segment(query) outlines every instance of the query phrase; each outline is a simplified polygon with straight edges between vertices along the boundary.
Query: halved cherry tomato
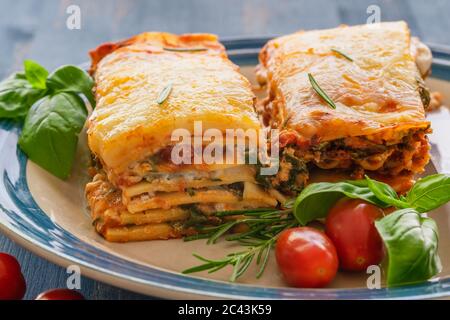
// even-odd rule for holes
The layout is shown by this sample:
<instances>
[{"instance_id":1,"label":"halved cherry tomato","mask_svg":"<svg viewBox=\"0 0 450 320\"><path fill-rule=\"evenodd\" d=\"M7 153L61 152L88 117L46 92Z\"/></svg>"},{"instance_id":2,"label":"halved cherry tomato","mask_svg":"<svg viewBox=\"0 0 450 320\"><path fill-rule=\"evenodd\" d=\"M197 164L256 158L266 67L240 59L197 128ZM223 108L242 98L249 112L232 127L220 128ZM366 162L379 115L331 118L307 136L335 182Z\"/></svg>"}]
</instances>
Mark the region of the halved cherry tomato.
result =
<instances>
[{"instance_id":1,"label":"halved cherry tomato","mask_svg":"<svg viewBox=\"0 0 450 320\"><path fill-rule=\"evenodd\" d=\"M54 290L49 290L38 295L35 300L85 300L84 296L82 295L78 292L74 290L64 289L52 289Z\"/></svg>"},{"instance_id":2,"label":"halved cherry tomato","mask_svg":"<svg viewBox=\"0 0 450 320\"><path fill-rule=\"evenodd\" d=\"M26 289L26 283L22 273L21 268L17 260L12 256L8 254L4 253L0 253L0 300L18 300L22 299L25 293Z\"/></svg>"},{"instance_id":3,"label":"halved cherry tomato","mask_svg":"<svg viewBox=\"0 0 450 320\"><path fill-rule=\"evenodd\" d=\"M335 245L338 255L341 269L348 271L365 271L368 266L379 264L383 258L383 243L373 222L383 216L383 211L374 205L358 199L353 199L345 198L338 201L335 206L331 209L327 218L325 231Z\"/></svg>"},{"instance_id":4,"label":"halved cherry tomato","mask_svg":"<svg viewBox=\"0 0 450 320\"><path fill-rule=\"evenodd\" d=\"M330 283L335 277L338 267L338 259L335 247L328 237L322 232L316 229L308 227L290 228L282 232L277 241L275 253L277 262L281 272L288 283L293 286L297 287L308 288L323 287Z\"/></svg>"}]
</instances>

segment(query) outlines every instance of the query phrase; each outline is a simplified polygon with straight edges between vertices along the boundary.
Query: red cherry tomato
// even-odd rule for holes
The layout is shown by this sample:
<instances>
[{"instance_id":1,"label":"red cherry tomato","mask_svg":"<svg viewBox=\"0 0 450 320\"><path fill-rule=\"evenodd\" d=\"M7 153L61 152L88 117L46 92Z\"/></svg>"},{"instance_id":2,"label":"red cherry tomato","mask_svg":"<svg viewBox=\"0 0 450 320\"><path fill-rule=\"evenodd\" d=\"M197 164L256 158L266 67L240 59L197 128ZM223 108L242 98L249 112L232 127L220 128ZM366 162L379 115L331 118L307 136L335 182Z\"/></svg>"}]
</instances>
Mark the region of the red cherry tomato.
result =
<instances>
[{"instance_id":1,"label":"red cherry tomato","mask_svg":"<svg viewBox=\"0 0 450 320\"><path fill-rule=\"evenodd\" d=\"M291 285L296 287L309 288L323 287L330 283L335 277L338 267L338 259L335 247L328 237L322 232L316 229L308 227L298 227L283 231L277 241L275 253L277 262L281 272L287 282Z\"/></svg>"},{"instance_id":2,"label":"red cherry tomato","mask_svg":"<svg viewBox=\"0 0 450 320\"><path fill-rule=\"evenodd\" d=\"M74 290L64 289L53 289L42 293L38 295L38 297L34 300L85 300L84 296L82 295L78 292Z\"/></svg>"},{"instance_id":3,"label":"red cherry tomato","mask_svg":"<svg viewBox=\"0 0 450 320\"><path fill-rule=\"evenodd\" d=\"M18 300L22 299L25 293L26 289L26 283L24 278L22 274L20 266L17 260L12 256L8 254L4 253L0 253L0 300Z\"/></svg>"},{"instance_id":4,"label":"red cherry tomato","mask_svg":"<svg viewBox=\"0 0 450 320\"><path fill-rule=\"evenodd\" d=\"M338 201L335 206L331 209L326 221L326 226L325 231L336 247L339 259L341 269L349 271L365 271L368 266L379 264L383 257L383 243L375 226L374 221L383 216L383 211L379 208L362 200L345 198Z\"/></svg>"}]
</instances>

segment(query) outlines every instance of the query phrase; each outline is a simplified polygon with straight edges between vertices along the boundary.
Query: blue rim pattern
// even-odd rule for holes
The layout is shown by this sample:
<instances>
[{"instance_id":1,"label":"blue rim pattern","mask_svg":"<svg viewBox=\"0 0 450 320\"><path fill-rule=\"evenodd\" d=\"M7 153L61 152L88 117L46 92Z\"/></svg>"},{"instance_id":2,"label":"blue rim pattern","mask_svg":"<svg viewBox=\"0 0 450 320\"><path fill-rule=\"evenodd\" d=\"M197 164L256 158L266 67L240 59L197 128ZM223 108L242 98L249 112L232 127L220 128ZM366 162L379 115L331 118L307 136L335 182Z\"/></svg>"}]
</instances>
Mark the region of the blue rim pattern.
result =
<instances>
[{"instance_id":1,"label":"blue rim pattern","mask_svg":"<svg viewBox=\"0 0 450 320\"><path fill-rule=\"evenodd\" d=\"M3 188L0 188L0 227L17 235L26 241L62 259L89 269L133 282L189 294L196 294L221 298L285 299L379 299L436 298L450 295L450 278L403 287L372 290L363 288L349 289L314 289L272 288L238 284L190 277L137 264L108 253L84 242L54 223L36 203L29 190L26 179L26 168L27 158L17 147L17 143L20 127L12 121L0 121L0 147L2 154L8 156L0 159L0 168ZM253 39L239 39L223 41L229 52L230 58L236 63L242 65L256 63L258 51L269 38L255 38ZM450 48L432 50L437 58L433 66L433 77L450 80Z\"/></svg>"}]
</instances>

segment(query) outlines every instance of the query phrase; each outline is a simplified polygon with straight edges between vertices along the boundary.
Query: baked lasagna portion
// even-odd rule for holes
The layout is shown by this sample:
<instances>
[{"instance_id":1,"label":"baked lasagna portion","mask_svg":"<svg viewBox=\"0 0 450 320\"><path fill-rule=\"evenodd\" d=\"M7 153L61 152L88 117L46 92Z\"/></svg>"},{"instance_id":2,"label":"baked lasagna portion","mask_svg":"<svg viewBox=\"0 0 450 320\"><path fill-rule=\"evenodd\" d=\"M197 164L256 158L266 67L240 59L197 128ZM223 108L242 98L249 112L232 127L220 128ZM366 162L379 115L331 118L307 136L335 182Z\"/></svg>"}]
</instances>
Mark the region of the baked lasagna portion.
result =
<instances>
[{"instance_id":1,"label":"baked lasagna portion","mask_svg":"<svg viewBox=\"0 0 450 320\"><path fill-rule=\"evenodd\" d=\"M365 172L390 182L399 190L407 188L414 174L422 172L429 159L429 145L426 134L430 132L430 124L425 118L425 111L431 99L423 81L431 66L431 51L416 39L412 40L406 22L391 22L374 25L345 26L327 30L300 32L274 39L268 42L259 54L260 64L257 69L258 81L268 89L268 97L257 107L267 125L280 129L280 145L283 149L281 164L281 170L287 171L283 178L295 181L297 189L301 189L308 179L308 170L294 172L295 178L288 172L293 168L286 159L286 155L298 158L308 167L318 167L324 169L349 169L355 177L362 177ZM318 86L336 105L334 110L314 88L310 76L315 80Z\"/></svg>"},{"instance_id":2,"label":"baked lasagna portion","mask_svg":"<svg viewBox=\"0 0 450 320\"><path fill-rule=\"evenodd\" d=\"M96 85L96 107L88 121L88 144L93 156L93 180L86 185L86 194L96 230L109 241L131 241L174 238L199 233L199 228L220 222L212 213L218 211L277 206L281 194L258 183L256 177L258 173L257 165L236 161L222 161L225 163L188 162L178 163L173 161L172 152L178 141L173 141L172 132L182 129L196 139L195 123L201 123L202 133L212 129L226 140L231 140L225 133L228 129L254 130L258 133L261 129L254 107L255 99L249 82L239 72L237 67L227 58L224 48L213 34L198 34L176 35L164 33L144 33L122 42L102 45L91 52L93 73ZM238 144L238 138L232 137L231 150ZM189 157L195 158L195 149Z\"/></svg>"}]
</instances>

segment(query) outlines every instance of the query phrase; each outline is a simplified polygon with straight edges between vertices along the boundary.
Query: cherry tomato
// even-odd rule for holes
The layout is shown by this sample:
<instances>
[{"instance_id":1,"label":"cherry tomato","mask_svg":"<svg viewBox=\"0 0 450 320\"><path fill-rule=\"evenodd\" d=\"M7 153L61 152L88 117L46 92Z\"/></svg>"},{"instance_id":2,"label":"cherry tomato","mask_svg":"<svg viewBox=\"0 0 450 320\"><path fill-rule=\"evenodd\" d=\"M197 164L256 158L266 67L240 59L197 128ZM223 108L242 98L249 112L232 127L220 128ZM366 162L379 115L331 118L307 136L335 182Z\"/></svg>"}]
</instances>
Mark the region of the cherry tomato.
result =
<instances>
[{"instance_id":1,"label":"cherry tomato","mask_svg":"<svg viewBox=\"0 0 450 320\"><path fill-rule=\"evenodd\" d=\"M335 206L331 209L327 218L325 231L336 247L339 259L341 269L348 271L365 271L368 266L379 264L383 257L383 243L375 226L374 221L383 216L383 211L379 208L362 200L345 198L338 201Z\"/></svg>"},{"instance_id":2,"label":"cherry tomato","mask_svg":"<svg viewBox=\"0 0 450 320\"><path fill-rule=\"evenodd\" d=\"M53 289L42 293L37 296L35 300L85 300L84 296L82 295L78 292L74 290L64 289Z\"/></svg>"},{"instance_id":3,"label":"cherry tomato","mask_svg":"<svg viewBox=\"0 0 450 320\"><path fill-rule=\"evenodd\" d=\"M338 258L335 247L328 237L322 232L316 229L308 227L290 228L282 232L277 241L275 253L277 262L281 272L287 282L291 285L296 287L309 288L323 287L330 283L335 277L338 267Z\"/></svg>"},{"instance_id":4,"label":"cherry tomato","mask_svg":"<svg viewBox=\"0 0 450 320\"><path fill-rule=\"evenodd\" d=\"M8 254L4 253L0 253L0 300L18 300L22 299L25 293L26 289L26 283L21 271L21 268L17 260L12 256Z\"/></svg>"}]
</instances>

